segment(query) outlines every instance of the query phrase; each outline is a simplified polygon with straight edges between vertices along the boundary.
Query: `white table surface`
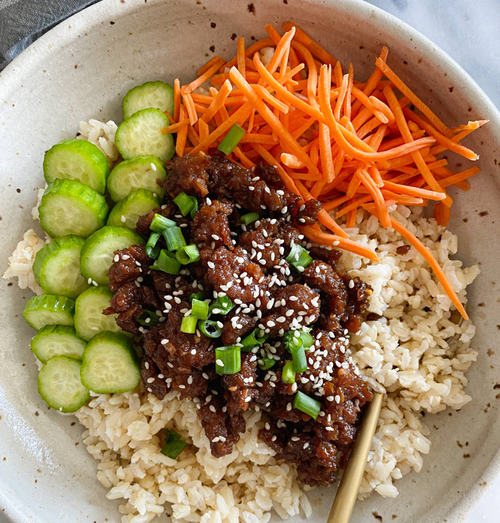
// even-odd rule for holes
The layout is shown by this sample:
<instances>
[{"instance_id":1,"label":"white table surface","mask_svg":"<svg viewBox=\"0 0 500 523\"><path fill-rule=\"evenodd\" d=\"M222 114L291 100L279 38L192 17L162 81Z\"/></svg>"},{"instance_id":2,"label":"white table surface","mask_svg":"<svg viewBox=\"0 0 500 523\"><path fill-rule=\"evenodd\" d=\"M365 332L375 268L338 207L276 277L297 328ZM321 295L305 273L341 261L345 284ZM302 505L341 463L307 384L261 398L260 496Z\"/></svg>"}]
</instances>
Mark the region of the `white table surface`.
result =
<instances>
[{"instance_id":1,"label":"white table surface","mask_svg":"<svg viewBox=\"0 0 500 523\"><path fill-rule=\"evenodd\" d=\"M500 0L369 0L369 2L389 12L415 28L437 44L462 66L476 81L496 105L500 109ZM500 522L500 479L489 489L480 503L470 514L464 523ZM4 516L0 512L0 523L8 523Z\"/></svg>"}]
</instances>

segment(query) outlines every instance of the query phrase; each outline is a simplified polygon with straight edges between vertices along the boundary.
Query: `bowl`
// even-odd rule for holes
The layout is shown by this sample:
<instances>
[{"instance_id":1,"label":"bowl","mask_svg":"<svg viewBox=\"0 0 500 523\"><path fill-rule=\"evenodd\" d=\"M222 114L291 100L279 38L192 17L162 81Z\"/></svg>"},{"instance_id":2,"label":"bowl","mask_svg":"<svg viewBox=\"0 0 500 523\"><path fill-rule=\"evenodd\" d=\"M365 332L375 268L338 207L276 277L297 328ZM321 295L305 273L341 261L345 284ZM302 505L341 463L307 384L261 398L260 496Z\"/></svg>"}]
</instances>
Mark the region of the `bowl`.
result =
<instances>
[{"instance_id":1,"label":"bowl","mask_svg":"<svg viewBox=\"0 0 500 523\"><path fill-rule=\"evenodd\" d=\"M480 353L479 361L470 369L468 391L474 400L459 412L445 412L427 418L433 445L420 474L411 473L397 484L401 494L397 499L382 499L376 494L356 507L352 522L393 521L400 523L459 522L499 471L500 421L498 409L500 354L496 349L500 319L497 226L499 221L500 115L472 79L438 47L399 20L359 0L277 0L185 0L181 1L139 0L105 0L68 19L38 40L0 74L0 203L1 273L7 268L7 257L27 229L34 227L30 212L42 183L42 155L52 144L76 134L79 121L91 118L121 120L121 99L131 86L153 79L188 81L213 53L228 55L235 53L234 35L256 38L264 36L264 25L270 21L278 28L284 21L294 20L330 50L343 64L354 63L357 78L367 76L383 43L390 47L389 63L450 126L472 119L490 119L490 123L465 142L480 155L481 175L472 180L472 190L467 194L451 191L457 202L450 228L460 236L459 256L467 264L480 263L481 274L470 291L468 308L478 328L474 344ZM4 280L0 282L0 303L4 306L0 331L1 362L0 369L0 504L15 523L34 521L39 523L119 521L116 502L106 500L104 487L95 479L96 463L81 443L82 429L73 418L50 411L38 395L36 385L37 367L28 347L33 331L24 323L21 312L31 294ZM314 521L325 522L335 490L331 488L313 492ZM453 169L461 161L449 157ZM465 451L456 444L467 444Z\"/></svg>"}]
</instances>

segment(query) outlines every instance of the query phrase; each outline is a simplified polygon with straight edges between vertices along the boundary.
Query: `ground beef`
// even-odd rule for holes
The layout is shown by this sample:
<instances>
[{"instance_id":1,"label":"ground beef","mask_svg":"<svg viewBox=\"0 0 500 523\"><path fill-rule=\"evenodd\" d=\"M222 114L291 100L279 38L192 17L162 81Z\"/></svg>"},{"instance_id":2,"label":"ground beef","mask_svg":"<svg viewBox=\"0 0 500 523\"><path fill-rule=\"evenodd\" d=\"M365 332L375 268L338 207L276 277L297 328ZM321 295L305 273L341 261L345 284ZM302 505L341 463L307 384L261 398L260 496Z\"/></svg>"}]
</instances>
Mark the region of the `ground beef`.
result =
<instances>
[{"instance_id":1,"label":"ground beef","mask_svg":"<svg viewBox=\"0 0 500 523\"><path fill-rule=\"evenodd\" d=\"M253 171L247 170L218 153L199 157L175 158L167 164L168 176L163 183L166 193L162 206L139 218L136 230L147 238L155 212L172 220L181 228L187 243L194 243L199 249L199 261L185 266L176 276L149 267L155 262L147 256L143 246L133 246L116 252L109 274L110 288L114 294L106 314L117 314L117 323L126 331L136 335L142 347L141 374L146 389L162 399L171 389L194 401L214 457L221 457L230 453L246 428L243 413L253 408L265 412L265 425L259 437L278 453L275 457L296 464L300 481L310 485L327 485L334 482L339 467L345 466L354 440L361 409L371 398L371 392L357 373L348 355L349 340L346 333L359 331L371 289L358 278L351 279L338 270L339 251L308 244L295 224L315 224L322 205L314 199L300 206L298 197L289 192L274 168L259 163ZM212 303L215 298L229 297L233 306L229 313L212 306L210 319L221 332L219 338L206 337L198 327L192 335L181 331L182 319L191 313L191 300L194 293L203 293L196 298ZM283 383L283 366L293 358L282 342L286 331L310 329L314 342L306 354L308 369L296 376L295 383ZM218 375L215 365L217 347L241 344L241 370L234 374ZM299 391L319 401L321 411L316 420L293 406L295 395ZM199 209L192 218L182 216L172 199L183 191L197 198ZM304 269L296 268L286 260L293 243L308 248L313 261ZM239 217L251 211L257 212L260 218L245 227ZM247 345L246 337L252 334L261 340L260 345ZM147 325L143 320L145 314L156 316L155 321ZM273 363L271 368L261 368L264 361ZM161 236L158 247L167 248Z\"/></svg>"}]
</instances>

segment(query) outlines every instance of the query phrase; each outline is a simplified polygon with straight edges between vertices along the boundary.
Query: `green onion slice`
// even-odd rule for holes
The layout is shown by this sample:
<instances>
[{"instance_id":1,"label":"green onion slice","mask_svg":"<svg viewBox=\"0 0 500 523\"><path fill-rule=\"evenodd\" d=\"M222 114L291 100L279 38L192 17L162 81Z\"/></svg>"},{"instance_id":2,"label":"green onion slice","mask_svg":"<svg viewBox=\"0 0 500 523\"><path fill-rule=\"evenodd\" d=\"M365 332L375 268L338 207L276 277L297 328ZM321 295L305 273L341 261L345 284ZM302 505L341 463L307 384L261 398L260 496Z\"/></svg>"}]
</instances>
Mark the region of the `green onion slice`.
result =
<instances>
[{"instance_id":1,"label":"green onion slice","mask_svg":"<svg viewBox=\"0 0 500 523\"><path fill-rule=\"evenodd\" d=\"M165 229L162 233L164 237L167 244L168 251L176 251L182 247L186 246L186 242L180 227L174 226L176 227L172 227Z\"/></svg>"},{"instance_id":2,"label":"green onion slice","mask_svg":"<svg viewBox=\"0 0 500 523\"><path fill-rule=\"evenodd\" d=\"M290 330L285 333L283 338L283 342L286 349L290 351L292 347L298 347L302 345L306 348L312 347L314 340L311 334L305 330Z\"/></svg>"},{"instance_id":3,"label":"green onion slice","mask_svg":"<svg viewBox=\"0 0 500 523\"><path fill-rule=\"evenodd\" d=\"M150 236L146 245L146 254L151 258L156 259L158 256L160 251L160 247L157 243L160 237L160 234L158 233L153 232Z\"/></svg>"},{"instance_id":4,"label":"green onion slice","mask_svg":"<svg viewBox=\"0 0 500 523\"><path fill-rule=\"evenodd\" d=\"M240 342L243 345L242 350L247 352L257 345L261 345L269 336L263 332L260 328L256 328Z\"/></svg>"},{"instance_id":5,"label":"green onion slice","mask_svg":"<svg viewBox=\"0 0 500 523\"><path fill-rule=\"evenodd\" d=\"M195 244L191 244L186 246L181 247L177 250L176 255L177 260L182 264L185 265L199 261L200 257L198 249Z\"/></svg>"},{"instance_id":6,"label":"green onion slice","mask_svg":"<svg viewBox=\"0 0 500 523\"><path fill-rule=\"evenodd\" d=\"M170 458L175 460L180 454L188 445L187 443L181 440L181 436L176 432L172 430L165 430L165 444L161 451L164 455Z\"/></svg>"},{"instance_id":7,"label":"green onion slice","mask_svg":"<svg viewBox=\"0 0 500 523\"><path fill-rule=\"evenodd\" d=\"M203 292L201 291L200 291L193 294L189 297L189 301L191 302L195 299L200 300L204 300L205 296Z\"/></svg>"},{"instance_id":8,"label":"green onion slice","mask_svg":"<svg viewBox=\"0 0 500 523\"><path fill-rule=\"evenodd\" d=\"M238 144L246 132L246 131L237 124L234 124L219 145L217 149L227 155L231 153Z\"/></svg>"},{"instance_id":9,"label":"green onion slice","mask_svg":"<svg viewBox=\"0 0 500 523\"><path fill-rule=\"evenodd\" d=\"M157 261L155 265L148 267L151 269L156 270L160 270L169 274L175 275L179 273L181 265L174 256L164 249L161 250Z\"/></svg>"},{"instance_id":10,"label":"green onion slice","mask_svg":"<svg viewBox=\"0 0 500 523\"><path fill-rule=\"evenodd\" d=\"M193 299L192 302L191 315L196 318L203 320L207 320L208 317L209 307L208 303L197 299Z\"/></svg>"},{"instance_id":11,"label":"green onion slice","mask_svg":"<svg viewBox=\"0 0 500 523\"><path fill-rule=\"evenodd\" d=\"M201 332L207 337L215 339L220 337L222 333L222 329L218 325L218 321L207 320L203 320L205 321L200 321L198 325Z\"/></svg>"},{"instance_id":12,"label":"green onion slice","mask_svg":"<svg viewBox=\"0 0 500 523\"><path fill-rule=\"evenodd\" d=\"M290 252L286 259L289 263L295 267L299 272L303 272L303 271L313 260L308 251L298 244L292 243Z\"/></svg>"},{"instance_id":13,"label":"green onion slice","mask_svg":"<svg viewBox=\"0 0 500 523\"><path fill-rule=\"evenodd\" d=\"M317 418L321 409L321 403L318 401L299 391L295 395L293 403L293 407L309 415L314 419L318 419Z\"/></svg>"},{"instance_id":14,"label":"green onion slice","mask_svg":"<svg viewBox=\"0 0 500 523\"><path fill-rule=\"evenodd\" d=\"M226 347L219 347L215 349L216 363L216 372L219 374L226 374L228 375L235 374L241 370L241 354L240 347L236 346L228 346Z\"/></svg>"},{"instance_id":15,"label":"green onion slice","mask_svg":"<svg viewBox=\"0 0 500 523\"><path fill-rule=\"evenodd\" d=\"M258 365L261 370L267 370L271 368L276 364L276 360L270 358L264 357L263 357L259 359Z\"/></svg>"},{"instance_id":16,"label":"green onion slice","mask_svg":"<svg viewBox=\"0 0 500 523\"><path fill-rule=\"evenodd\" d=\"M158 315L154 312L146 309L143 309L143 311L140 317L135 320L140 324L140 325L148 327L149 326L155 325L159 323L159 319Z\"/></svg>"},{"instance_id":17,"label":"green onion slice","mask_svg":"<svg viewBox=\"0 0 500 523\"><path fill-rule=\"evenodd\" d=\"M223 296L218 298L210 305L210 313L216 314L227 315L234 307L234 305L229 297Z\"/></svg>"},{"instance_id":18,"label":"green onion slice","mask_svg":"<svg viewBox=\"0 0 500 523\"><path fill-rule=\"evenodd\" d=\"M290 350L293 360L293 365L295 372L300 373L305 372L308 368L306 355L304 346L302 344L298 347L295 347Z\"/></svg>"},{"instance_id":19,"label":"green onion slice","mask_svg":"<svg viewBox=\"0 0 500 523\"><path fill-rule=\"evenodd\" d=\"M179 208L181 212L184 217L191 213L195 207L197 210L197 201L196 196L188 195L184 192L180 192L173 200Z\"/></svg>"},{"instance_id":20,"label":"green onion slice","mask_svg":"<svg viewBox=\"0 0 500 523\"><path fill-rule=\"evenodd\" d=\"M176 226L176 222L165 217L159 214L155 214L152 221L150 225L151 230L157 233L162 233L165 229Z\"/></svg>"},{"instance_id":21,"label":"green onion slice","mask_svg":"<svg viewBox=\"0 0 500 523\"><path fill-rule=\"evenodd\" d=\"M295 374L293 361L287 361L283 367L282 372L282 379L283 383L287 384L291 384L295 383Z\"/></svg>"},{"instance_id":22,"label":"green onion slice","mask_svg":"<svg viewBox=\"0 0 500 523\"><path fill-rule=\"evenodd\" d=\"M255 212L251 212L241 216L241 221L243 225L247 226L256 221L259 219L259 214Z\"/></svg>"},{"instance_id":23,"label":"green onion slice","mask_svg":"<svg viewBox=\"0 0 500 523\"><path fill-rule=\"evenodd\" d=\"M185 316L182 318L181 327L181 332L189 334L194 334L196 331L196 329L198 318L191 316Z\"/></svg>"}]
</instances>

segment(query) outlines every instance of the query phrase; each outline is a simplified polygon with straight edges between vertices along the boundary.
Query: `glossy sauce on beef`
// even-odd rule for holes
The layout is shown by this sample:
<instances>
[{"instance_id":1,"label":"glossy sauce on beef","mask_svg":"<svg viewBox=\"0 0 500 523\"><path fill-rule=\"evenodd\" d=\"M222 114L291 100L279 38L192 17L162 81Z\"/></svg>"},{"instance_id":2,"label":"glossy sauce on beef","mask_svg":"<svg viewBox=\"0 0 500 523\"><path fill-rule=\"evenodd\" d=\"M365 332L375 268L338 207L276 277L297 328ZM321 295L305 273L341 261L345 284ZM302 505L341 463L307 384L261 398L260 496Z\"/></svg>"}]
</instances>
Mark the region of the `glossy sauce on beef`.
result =
<instances>
[{"instance_id":1,"label":"glossy sauce on beef","mask_svg":"<svg viewBox=\"0 0 500 523\"><path fill-rule=\"evenodd\" d=\"M117 323L125 330L140 336L143 353L141 367L143 382L148 391L161 398L172 389L195 402L214 456L219 457L229 454L245 429L244 413L250 409L264 411L266 422L259 435L277 454L277 458L297 464L300 481L310 485L326 485L334 482L337 469L344 466L351 450L361 409L372 397L367 385L359 376L350 359L348 333L358 331L367 306L370 289L365 283L342 274L336 266L340 255L337 251L307 243L297 226L315 223L322 204L314 200L301 204L297 196L287 190L274 168L259 166L251 171L232 163L221 155L176 158L167 164L168 176L164 183L166 194L163 206L138 220L137 231L147 237L155 212L176 221L182 230L187 242L196 244L200 252L200 261L186 266L175 276L149 269L153 262L140 245L119 251L110 271L110 287L114 294L108 314L118 313ZM185 334L180 331L182 319L191 309L190 296L201 291L210 299L227 295L236 306L227 316L213 316L222 325L222 336L217 339L207 338L199 330L194 334ZM308 370L296 376L296 383L286 385L281 378L282 366L292 358L283 346L283 335L289 330L299 330L309 327L315 342L307 354ZM219 376L215 371L215 347L236 344L257 327L269 336L265 343L242 355L241 371L236 374ZM314 261L301 272L285 261L292 243L299 243L308 249ZM299 390L321 402L321 412L316 420L293 407L293 398ZM197 196L199 208L193 220L182 217L172 199L181 192ZM156 311L160 322L150 327L137 323L144 310ZM260 218L248 226L242 225L240 216L250 211L257 212ZM264 356L277 360L270 370L260 370L259 363Z\"/></svg>"}]
</instances>

